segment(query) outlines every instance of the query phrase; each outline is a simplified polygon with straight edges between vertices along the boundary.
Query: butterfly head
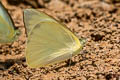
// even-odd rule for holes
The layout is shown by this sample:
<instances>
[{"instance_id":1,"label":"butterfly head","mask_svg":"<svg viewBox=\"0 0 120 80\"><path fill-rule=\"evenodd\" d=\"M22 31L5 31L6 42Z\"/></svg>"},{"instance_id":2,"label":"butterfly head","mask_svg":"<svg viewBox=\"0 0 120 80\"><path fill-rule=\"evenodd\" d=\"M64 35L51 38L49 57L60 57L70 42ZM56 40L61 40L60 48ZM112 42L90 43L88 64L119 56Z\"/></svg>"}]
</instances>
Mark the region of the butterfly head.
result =
<instances>
[{"instance_id":1,"label":"butterfly head","mask_svg":"<svg viewBox=\"0 0 120 80\"><path fill-rule=\"evenodd\" d=\"M87 40L88 39L82 38L78 39L80 40L80 44L83 46L84 46Z\"/></svg>"},{"instance_id":2,"label":"butterfly head","mask_svg":"<svg viewBox=\"0 0 120 80\"><path fill-rule=\"evenodd\" d=\"M21 33L20 30L15 30L15 32L14 36L12 40L12 42L16 40L17 40Z\"/></svg>"}]
</instances>

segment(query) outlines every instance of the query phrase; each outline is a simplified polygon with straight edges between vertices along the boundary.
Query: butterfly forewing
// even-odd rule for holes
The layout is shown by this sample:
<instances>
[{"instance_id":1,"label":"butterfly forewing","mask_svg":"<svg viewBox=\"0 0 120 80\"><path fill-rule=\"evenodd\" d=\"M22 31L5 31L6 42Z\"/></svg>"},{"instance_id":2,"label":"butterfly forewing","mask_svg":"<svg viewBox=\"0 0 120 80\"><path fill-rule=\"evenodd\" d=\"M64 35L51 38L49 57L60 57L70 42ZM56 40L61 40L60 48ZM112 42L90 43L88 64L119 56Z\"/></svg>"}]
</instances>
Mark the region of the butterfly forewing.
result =
<instances>
[{"instance_id":1,"label":"butterfly forewing","mask_svg":"<svg viewBox=\"0 0 120 80\"><path fill-rule=\"evenodd\" d=\"M25 16L24 20L26 27L28 36L31 31L36 25L37 24L43 21L47 21L47 20L51 21L55 21L55 20L51 18L47 15L42 12L40 13L37 11L33 9L28 9L24 10L24 18Z\"/></svg>"},{"instance_id":2,"label":"butterfly forewing","mask_svg":"<svg viewBox=\"0 0 120 80\"><path fill-rule=\"evenodd\" d=\"M2 4L0 1L0 16L4 17L2 18L5 19L6 22L12 27L14 27L13 22L12 22L10 17L6 10Z\"/></svg>"},{"instance_id":3,"label":"butterfly forewing","mask_svg":"<svg viewBox=\"0 0 120 80\"><path fill-rule=\"evenodd\" d=\"M13 22L12 21L9 15L4 7L0 1L0 43L9 43L13 42L16 38L16 34L17 32L14 28Z\"/></svg>"}]
</instances>

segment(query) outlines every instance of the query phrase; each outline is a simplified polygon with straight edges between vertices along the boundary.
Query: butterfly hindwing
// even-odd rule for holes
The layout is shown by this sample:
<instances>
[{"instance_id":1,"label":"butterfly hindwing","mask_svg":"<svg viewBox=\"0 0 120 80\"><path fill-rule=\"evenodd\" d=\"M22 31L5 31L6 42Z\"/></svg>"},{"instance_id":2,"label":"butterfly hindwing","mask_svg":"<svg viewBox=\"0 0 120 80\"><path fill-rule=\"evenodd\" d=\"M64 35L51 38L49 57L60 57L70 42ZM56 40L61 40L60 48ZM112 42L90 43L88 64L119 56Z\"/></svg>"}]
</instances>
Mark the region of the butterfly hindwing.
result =
<instances>
[{"instance_id":1,"label":"butterfly hindwing","mask_svg":"<svg viewBox=\"0 0 120 80\"><path fill-rule=\"evenodd\" d=\"M73 53L81 49L82 46L81 45L77 37L70 31L62 25L53 19L54 18L48 17L44 17L42 18L38 15L37 17L40 19L38 24L34 24L34 25L35 26L29 25L33 27L32 28L31 32L29 32L27 43L26 53L26 57L28 65L32 67L39 67L48 65L62 61L67 59L71 57ZM23 14L27 15L23 17L26 19L27 19L29 20L25 20L27 21L27 25L30 22L34 22L39 19L33 18L35 19L30 19L26 18L28 17L27 14L28 12L28 14L34 11L33 9L30 9L24 12L26 13ZM25 26L28 27L30 26L26 25L26 22L25 22ZM37 13L41 14L41 12L37 11ZM34 17L34 15L31 15L31 17ZM46 15L45 13L44 15Z\"/></svg>"}]
</instances>

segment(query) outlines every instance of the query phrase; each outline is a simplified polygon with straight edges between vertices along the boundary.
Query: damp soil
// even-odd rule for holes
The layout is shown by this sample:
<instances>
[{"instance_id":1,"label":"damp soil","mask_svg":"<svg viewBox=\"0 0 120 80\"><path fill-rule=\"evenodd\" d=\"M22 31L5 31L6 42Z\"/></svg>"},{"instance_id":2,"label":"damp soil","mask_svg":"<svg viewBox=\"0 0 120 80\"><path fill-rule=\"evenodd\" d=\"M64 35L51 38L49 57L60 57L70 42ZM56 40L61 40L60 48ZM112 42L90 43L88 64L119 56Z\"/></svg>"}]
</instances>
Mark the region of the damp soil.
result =
<instances>
[{"instance_id":1,"label":"damp soil","mask_svg":"<svg viewBox=\"0 0 120 80\"><path fill-rule=\"evenodd\" d=\"M0 80L120 80L120 0L1 0L3 4L8 11L15 25L15 27L21 31L21 34L18 39L14 42L10 44L0 44ZM25 45L27 38L23 21L23 10L27 8L34 8L43 11L52 16L61 22L68 26L69 29L75 33L78 37L82 37L87 39L87 41L82 51L77 55L71 58L72 61L68 60L67 60L63 62L46 67L38 68L31 68L26 64L25 55Z\"/></svg>"}]
</instances>

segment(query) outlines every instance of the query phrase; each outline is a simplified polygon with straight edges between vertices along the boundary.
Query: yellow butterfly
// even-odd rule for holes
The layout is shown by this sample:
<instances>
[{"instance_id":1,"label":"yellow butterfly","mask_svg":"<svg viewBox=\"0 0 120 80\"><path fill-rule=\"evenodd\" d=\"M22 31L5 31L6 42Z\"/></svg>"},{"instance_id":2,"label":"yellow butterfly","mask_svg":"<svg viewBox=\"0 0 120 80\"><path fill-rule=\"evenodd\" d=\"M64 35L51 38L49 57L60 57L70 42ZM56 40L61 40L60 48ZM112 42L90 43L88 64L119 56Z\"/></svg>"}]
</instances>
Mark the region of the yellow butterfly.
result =
<instances>
[{"instance_id":1,"label":"yellow butterfly","mask_svg":"<svg viewBox=\"0 0 120 80\"><path fill-rule=\"evenodd\" d=\"M46 14L42 12L40 12L34 9L28 9L24 10L24 20L27 31L28 37L26 49L26 60L29 66L34 68L41 67L53 64L59 62L63 61L70 58L74 55L79 53L83 46L85 42L85 41L83 38L80 42L79 40L71 31L67 29L65 25L61 24L57 21L51 17Z\"/></svg>"},{"instance_id":2,"label":"yellow butterfly","mask_svg":"<svg viewBox=\"0 0 120 80\"><path fill-rule=\"evenodd\" d=\"M13 42L16 38L16 34L20 31L16 30L15 29L15 28L11 19L9 15L5 9L1 2L0 3L0 43L9 43Z\"/></svg>"}]
</instances>

